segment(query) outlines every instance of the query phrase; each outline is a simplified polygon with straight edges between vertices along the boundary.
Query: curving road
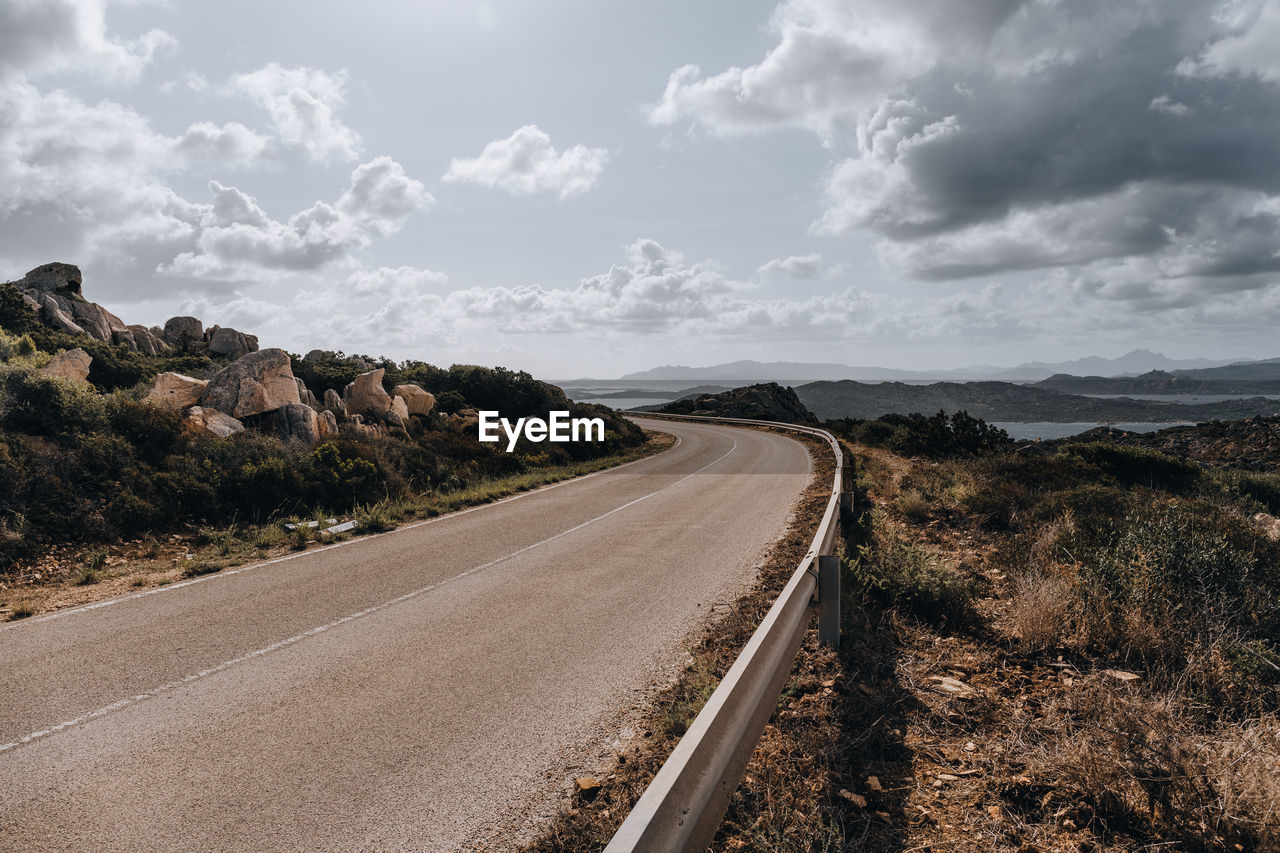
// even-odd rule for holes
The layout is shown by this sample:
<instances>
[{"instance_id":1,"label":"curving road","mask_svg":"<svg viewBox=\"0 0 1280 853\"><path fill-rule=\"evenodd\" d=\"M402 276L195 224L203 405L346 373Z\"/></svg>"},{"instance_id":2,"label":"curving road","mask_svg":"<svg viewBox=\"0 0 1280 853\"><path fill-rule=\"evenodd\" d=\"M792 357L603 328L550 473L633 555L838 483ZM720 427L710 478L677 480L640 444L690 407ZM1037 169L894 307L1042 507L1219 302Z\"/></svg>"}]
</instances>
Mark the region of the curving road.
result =
<instances>
[{"instance_id":1,"label":"curving road","mask_svg":"<svg viewBox=\"0 0 1280 853\"><path fill-rule=\"evenodd\" d=\"M626 714L717 601L729 600L749 582L761 556L785 529L793 504L809 480L809 458L801 443L777 434L722 426L651 421L645 425L677 434L680 443L657 457L395 531L0 628L0 850L201 851L448 850L502 845L510 830L560 797L568 764L589 758L616 737Z\"/></svg>"}]
</instances>

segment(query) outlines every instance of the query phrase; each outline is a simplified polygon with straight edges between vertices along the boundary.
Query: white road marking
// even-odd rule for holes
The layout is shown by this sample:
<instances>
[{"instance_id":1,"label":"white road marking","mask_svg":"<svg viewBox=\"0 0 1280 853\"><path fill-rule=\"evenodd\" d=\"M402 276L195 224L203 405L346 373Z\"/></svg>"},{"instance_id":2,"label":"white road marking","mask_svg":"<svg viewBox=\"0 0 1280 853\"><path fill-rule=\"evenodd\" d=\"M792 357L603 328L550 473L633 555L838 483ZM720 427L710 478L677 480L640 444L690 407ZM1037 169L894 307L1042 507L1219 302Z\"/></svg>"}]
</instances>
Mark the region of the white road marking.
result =
<instances>
[{"instance_id":1,"label":"white road marking","mask_svg":"<svg viewBox=\"0 0 1280 853\"><path fill-rule=\"evenodd\" d=\"M237 665L272 653L332 629L410 600L445 585L485 570L573 533L631 507L680 484L725 459L737 449L738 443L735 437L731 448L715 460L674 482L552 536L441 581L437 582L258 649L241 655L222 663L88 712L78 717L32 733L0 746L0 754L159 696L182 686L221 672Z\"/></svg>"},{"instance_id":2,"label":"white road marking","mask_svg":"<svg viewBox=\"0 0 1280 853\"><path fill-rule=\"evenodd\" d=\"M388 536L486 509L623 469L659 457L648 456L630 462L554 483L488 503L466 508L399 527L393 530L370 534L313 549L173 583L147 590L1 625L0 632L21 629L27 626L120 604L129 601L172 591L197 584L209 582L326 551L359 543L381 536ZM676 450L684 440L676 435L676 442L669 450Z\"/></svg>"}]
</instances>

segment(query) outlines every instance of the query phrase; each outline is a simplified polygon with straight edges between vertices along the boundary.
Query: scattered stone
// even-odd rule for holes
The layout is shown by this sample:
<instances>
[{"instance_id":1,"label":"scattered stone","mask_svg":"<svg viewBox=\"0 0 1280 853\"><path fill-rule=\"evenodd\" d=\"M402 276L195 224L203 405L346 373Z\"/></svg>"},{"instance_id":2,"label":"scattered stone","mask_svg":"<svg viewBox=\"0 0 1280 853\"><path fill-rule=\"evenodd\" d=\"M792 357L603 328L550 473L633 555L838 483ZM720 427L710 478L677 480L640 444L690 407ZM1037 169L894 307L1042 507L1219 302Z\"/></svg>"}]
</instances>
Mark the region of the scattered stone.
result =
<instances>
[{"instance_id":1,"label":"scattered stone","mask_svg":"<svg viewBox=\"0 0 1280 853\"><path fill-rule=\"evenodd\" d=\"M385 370L378 368L358 375L352 382L345 386L343 396L347 410L351 414L360 413L372 418L380 419L392 408L392 398L383 387L382 380Z\"/></svg>"},{"instance_id":2,"label":"scattered stone","mask_svg":"<svg viewBox=\"0 0 1280 853\"><path fill-rule=\"evenodd\" d=\"M201 406L211 407L237 418L273 411L287 405L301 403L288 354L277 348L269 348L245 356L229 364L212 377L201 400Z\"/></svg>"},{"instance_id":3,"label":"scattered stone","mask_svg":"<svg viewBox=\"0 0 1280 853\"><path fill-rule=\"evenodd\" d=\"M395 386L392 392L395 396L403 398L407 408L407 415L416 415L427 416L433 409L436 402L435 396L414 384L404 384Z\"/></svg>"},{"instance_id":4,"label":"scattered stone","mask_svg":"<svg viewBox=\"0 0 1280 853\"><path fill-rule=\"evenodd\" d=\"M838 796L850 802L858 808L865 809L868 804L866 798L861 795L851 792L846 789L842 789L838 792Z\"/></svg>"},{"instance_id":5,"label":"scattered stone","mask_svg":"<svg viewBox=\"0 0 1280 853\"><path fill-rule=\"evenodd\" d=\"M945 692L961 695L969 695L973 693L973 688L964 682L952 677L933 676L932 680L938 683L937 688Z\"/></svg>"},{"instance_id":6,"label":"scattered stone","mask_svg":"<svg viewBox=\"0 0 1280 853\"><path fill-rule=\"evenodd\" d=\"M195 406L188 409L184 421L184 426L194 431L207 433L219 437L224 437L244 431L244 425L235 418L213 408Z\"/></svg>"},{"instance_id":7,"label":"scattered stone","mask_svg":"<svg viewBox=\"0 0 1280 853\"><path fill-rule=\"evenodd\" d=\"M167 409L176 411L197 405L209 383L205 380L201 380L173 372L165 372L157 375L152 388L143 401Z\"/></svg>"},{"instance_id":8,"label":"scattered stone","mask_svg":"<svg viewBox=\"0 0 1280 853\"><path fill-rule=\"evenodd\" d=\"M76 348L55 355L48 364L41 368L39 372L43 374L88 385L87 378L89 374L92 357L82 349Z\"/></svg>"},{"instance_id":9,"label":"scattered stone","mask_svg":"<svg viewBox=\"0 0 1280 853\"><path fill-rule=\"evenodd\" d=\"M1130 683L1141 679L1138 674L1131 672L1112 669L1106 669L1103 673L1109 676L1124 683Z\"/></svg>"},{"instance_id":10,"label":"scattered stone","mask_svg":"<svg viewBox=\"0 0 1280 853\"><path fill-rule=\"evenodd\" d=\"M602 783L597 779L593 777L580 777L575 779L575 792L585 801L591 801L598 795L602 788Z\"/></svg>"}]
</instances>

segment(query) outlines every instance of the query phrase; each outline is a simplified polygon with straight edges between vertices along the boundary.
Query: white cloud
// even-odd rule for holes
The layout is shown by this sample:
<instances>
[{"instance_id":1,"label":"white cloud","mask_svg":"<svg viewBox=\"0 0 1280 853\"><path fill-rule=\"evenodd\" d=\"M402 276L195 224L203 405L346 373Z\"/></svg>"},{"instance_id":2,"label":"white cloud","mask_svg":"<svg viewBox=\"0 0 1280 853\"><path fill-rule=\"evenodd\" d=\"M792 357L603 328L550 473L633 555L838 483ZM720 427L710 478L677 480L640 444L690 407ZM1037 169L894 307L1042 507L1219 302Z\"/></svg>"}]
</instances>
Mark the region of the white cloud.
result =
<instances>
[{"instance_id":1,"label":"white cloud","mask_svg":"<svg viewBox=\"0 0 1280 853\"><path fill-rule=\"evenodd\" d=\"M348 188L335 203L319 202L281 222L271 218L252 196L214 181L209 184L215 202L200 209L192 250L178 255L159 272L185 278L235 282L293 272L312 271L350 258L351 253L369 246L374 239L395 233L411 214L428 208L435 202L421 183L407 176L400 164L385 156L355 168Z\"/></svg>"},{"instance_id":2,"label":"white cloud","mask_svg":"<svg viewBox=\"0 0 1280 853\"><path fill-rule=\"evenodd\" d=\"M227 87L228 92L245 96L268 113L277 136L286 148L303 152L313 161L354 160L360 156L362 141L359 135L336 116L344 102L348 73L344 70L332 74L318 69L303 67L288 68L271 62L258 70L233 77Z\"/></svg>"},{"instance_id":3,"label":"white cloud","mask_svg":"<svg viewBox=\"0 0 1280 853\"><path fill-rule=\"evenodd\" d=\"M784 275L797 280L812 280L826 278L835 274L837 270L824 262L820 254L811 254L802 256L793 256L773 259L760 266L757 271L762 276Z\"/></svg>"},{"instance_id":4,"label":"white cloud","mask_svg":"<svg viewBox=\"0 0 1280 853\"><path fill-rule=\"evenodd\" d=\"M1280 41L1280 6L1270 0L1231 0L1223 5L1215 20L1223 34L1210 42L1197 57L1188 59L1178 67L1183 73L1192 74L1218 75L1235 73L1254 74L1272 80L1280 80L1280 54L1275 47Z\"/></svg>"},{"instance_id":5,"label":"white cloud","mask_svg":"<svg viewBox=\"0 0 1280 853\"><path fill-rule=\"evenodd\" d=\"M168 33L155 29L133 39L119 39L108 36L105 21L105 0L5 0L0 6L0 78L10 74L31 75L65 71L72 71L116 83L133 83L157 53L174 49L177 43Z\"/></svg>"},{"instance_id":6,"label":"white cloud","mask_svg":"<svg viewBox=\"0 0 1280 853\"><path fill-rule=\"evenodd\" d=\"M556 152L549 136L534 125L526 125L516 130L510 137L488 143L478 157L470 159L454 159L442 179L447 182L470 182L493 188L501 188L514 196L555 191L561 198L587 192L593 188L608 159L608 152L604 149L576 146L563 152Z\"/></svg>"}]
</instances>

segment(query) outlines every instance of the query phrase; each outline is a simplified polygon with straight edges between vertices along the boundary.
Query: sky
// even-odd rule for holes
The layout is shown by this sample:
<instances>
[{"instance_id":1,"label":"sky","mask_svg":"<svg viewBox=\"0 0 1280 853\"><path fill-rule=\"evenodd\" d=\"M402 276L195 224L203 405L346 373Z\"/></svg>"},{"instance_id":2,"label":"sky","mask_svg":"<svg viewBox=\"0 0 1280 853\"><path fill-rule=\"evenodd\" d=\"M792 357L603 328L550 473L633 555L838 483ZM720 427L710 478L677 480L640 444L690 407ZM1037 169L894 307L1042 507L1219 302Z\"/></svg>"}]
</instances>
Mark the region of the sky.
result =
<instances>
[{"instance_id":1,"label":"sky","mask_svg":"<svg viewBox=\"0 0 1280 853\"><path fill-rule=\"evenodd\" d=\"M665 364L706 365L741 359L837 362L921 369L1117 355L1142 346L1176 357L1280 357L1280 29L1280 1L1105 0L654 0L641 4L590 0L166 2L162 0L0 0L0 281L52 260L80 265L86 294L132 323L157 324L180 313L259 335L263 345L513 367L547 378L608 377Z\"/></svg>"}]
</instances>

